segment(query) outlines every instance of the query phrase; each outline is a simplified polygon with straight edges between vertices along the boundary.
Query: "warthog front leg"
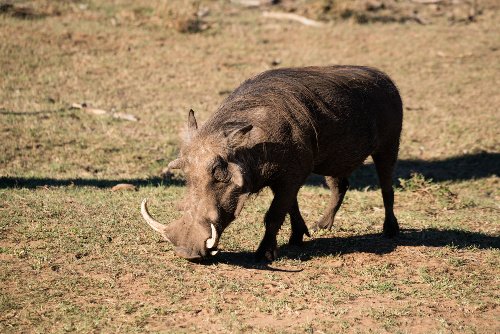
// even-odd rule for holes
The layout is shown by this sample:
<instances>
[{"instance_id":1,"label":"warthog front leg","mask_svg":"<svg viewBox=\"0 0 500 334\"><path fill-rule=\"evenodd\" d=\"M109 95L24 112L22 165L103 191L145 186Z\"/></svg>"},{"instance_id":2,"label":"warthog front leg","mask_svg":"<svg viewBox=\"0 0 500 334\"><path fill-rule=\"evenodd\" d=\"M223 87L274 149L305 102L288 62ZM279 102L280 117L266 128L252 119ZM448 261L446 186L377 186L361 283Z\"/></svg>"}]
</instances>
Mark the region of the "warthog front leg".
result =
<instances>
[{"instance_id":1,"label":"warthog front leg","mask_svg":"<svg viewBox=\"0 0 500 334\"><path fill-rule=\"evenodd\" d=\"M296 197L294 203L289 211L290 218L291 222L291 229L292 229L289 241L289 245L301 245L303 242L303 236L306 235L310 238L310 234L303 218L301 215L298 204L297 198Z\"/></svg>"},{"instance_id":2,"label":"warthog front leg","mask_svg":"<svg viewBox=\"0 0 500 334\"><path fill-rule=\"evenodd\" d=\"M287 213L292 210L296 214L295 209L291 210L297 201L297 195L300 185L298 186L289 186L273 187L274 193L274 197L269 209L266 214L264 219L265 225L265 235L256 252L256 260L264 260L273 261L277 256L277 235ZM298 204L296 208L298 211Z\"/></svg>"}]
</instances>

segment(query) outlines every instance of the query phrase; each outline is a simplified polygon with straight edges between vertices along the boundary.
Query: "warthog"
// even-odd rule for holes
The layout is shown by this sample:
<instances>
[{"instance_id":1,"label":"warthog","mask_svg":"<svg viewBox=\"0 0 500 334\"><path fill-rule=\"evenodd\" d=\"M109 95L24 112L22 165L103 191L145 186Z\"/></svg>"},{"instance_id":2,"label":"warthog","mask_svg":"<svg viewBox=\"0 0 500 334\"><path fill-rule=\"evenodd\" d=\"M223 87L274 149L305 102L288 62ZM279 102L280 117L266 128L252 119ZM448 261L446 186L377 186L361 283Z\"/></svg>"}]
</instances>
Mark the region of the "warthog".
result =
<instances>
[{"instance_id":1,"label":"warthog","mask_svg":"<svg viewBox=\"0 0 500 334\"><path fill-rule=\"evenodd\" d=\"M311 227L315 229L330 229L349 185L347 177L371 155L378 174L385 208L384 235L391 237L399 232L398 222L393 212L394 193L392 187L392 176L397 157L402 126L402 102L396 86L387 75L373 68L357 66L330 66L324 67L286 68L267 71L247 80L232 93L200 129L191 109L188 116L188 138L180 150L180 156L167 166L172 169L179 168L184 171L187 182L187 191L182 218L168 225L159 224L148 213L146 200L142 202L141 213L150 226L173 244L178 255L188 259L199 259L215 254L221 234L240 212L247 197L269 186L275 195L264 219L265 234L256 252L257 258L271 261L277 257L277 234L287 214L291 217L290 244L301 244L304 235L311 236L300 212L297 197L298 192L310 173L324 175L332 194L324 216Z\"/></svg>"}]
</instances>

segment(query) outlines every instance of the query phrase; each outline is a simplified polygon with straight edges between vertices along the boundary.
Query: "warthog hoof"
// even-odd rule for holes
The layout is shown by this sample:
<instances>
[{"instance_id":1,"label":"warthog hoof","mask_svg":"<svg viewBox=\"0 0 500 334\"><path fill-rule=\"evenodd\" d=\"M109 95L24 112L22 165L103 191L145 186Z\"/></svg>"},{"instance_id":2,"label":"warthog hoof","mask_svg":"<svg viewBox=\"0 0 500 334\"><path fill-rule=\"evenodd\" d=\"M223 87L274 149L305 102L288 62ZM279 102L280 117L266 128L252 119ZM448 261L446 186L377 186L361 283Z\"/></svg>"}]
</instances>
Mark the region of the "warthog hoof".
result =
<instances>
[{"instance_id":1,"label":"warthog hoof","mask_svg":"<svg viewBox=\"0 0 500 334\"><path fill-rule=\"evenodd\" d=\"M320 230L320 229L324 229L331 230L332 226L333 226L333 222L328 222L322 219L317 222L313 224L310 228L311 231L316 232Z\"/></svg>"},{"instance_id":2,"label":"warthog hoof","mask_svg":"<svg viewBox=\"0 0 500 334\"><path fill-rule=\"evenodd\" d=\"M396 237L399 233L399 226L396 218L395 217L391 219L387 219L384 221L383 230L383 235L388 238L392 238Z\"/></svg>"},{"instance_id":3,"label":"warthog hoof","mask_svg":"<svg viewBox=\"0 0 500 334\"><path fill-rule=\"evenodd\" d=\"M265 261L270 262L274 261L277 257L278 253L276 248L268 249L264 249L266 248L259 247L255 254L255 257L257 261Z\"/></svg>"},{"instance_id":4,"label":"warthog hoof","mask_svg":"<svg viewBox=\"0 0 500 334\"><path fill-rule=\"evenodd\" d=\"M303 239L304 235L308 236L309 237L311 236L309 231L307 227L305 225L304 228L301 232L292 231L292 233L289 240L288 245L293 246L301 246L303 243Z\"/></svg>"}]
</instances>

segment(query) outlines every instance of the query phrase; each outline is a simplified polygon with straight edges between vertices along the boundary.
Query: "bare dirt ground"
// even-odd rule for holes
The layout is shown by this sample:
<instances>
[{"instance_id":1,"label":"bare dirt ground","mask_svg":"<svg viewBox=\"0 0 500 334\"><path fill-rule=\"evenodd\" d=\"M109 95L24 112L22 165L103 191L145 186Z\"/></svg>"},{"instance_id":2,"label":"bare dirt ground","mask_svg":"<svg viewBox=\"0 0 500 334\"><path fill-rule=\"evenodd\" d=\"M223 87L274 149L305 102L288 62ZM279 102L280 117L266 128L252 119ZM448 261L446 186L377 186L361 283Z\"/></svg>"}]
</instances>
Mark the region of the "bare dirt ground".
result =
<instances>
[{"instance_id":1,"label":"bare dirt ground","mask_svg":"<svg viewBox=\"0 0 500 334\"><path fill-rule=\"evenodd\" d=\"M0 1L0 332L5 333L34 332L218 332L321 333L344 332L377 333L500 333L499 289L500 265L499 181L500 151L500 93L500 7L496 1L371 1L289 1L251 6L246 1L62 1ZM332 231L316 233L299 248L285 246L290 230L286 221L280 235L280 258L268 266L254 262L252 254L263 235L262 219L272 198L267 190L251 200L220 240L222 252L209 262L197 265L175 257L170 246L148 229L139 215L141 198L151 197L151 210L165 223L180 215L172 204L181 198L184 187L181 174L168 181L159 177L160 170L176 156L188 109L193 108L203 122L233 89L248 77L270 68L330 64L362 64L378 67L392 76L399 86L406 108L399 166L396 175L396 213L403 231L394 241L380 237L384 208L370 161L351 177L351 187ZM329 196L318 177L312 177L300 192L301 211L309 224L320 218ZM301 15L320 22L319 27L263 16L266 11ZM136 191L110 191L118 183L134 183ZM95 108L71 108L72 103ZM125 120L123 115L136 117L138 121Z\"/></svg>"}]
</instances>

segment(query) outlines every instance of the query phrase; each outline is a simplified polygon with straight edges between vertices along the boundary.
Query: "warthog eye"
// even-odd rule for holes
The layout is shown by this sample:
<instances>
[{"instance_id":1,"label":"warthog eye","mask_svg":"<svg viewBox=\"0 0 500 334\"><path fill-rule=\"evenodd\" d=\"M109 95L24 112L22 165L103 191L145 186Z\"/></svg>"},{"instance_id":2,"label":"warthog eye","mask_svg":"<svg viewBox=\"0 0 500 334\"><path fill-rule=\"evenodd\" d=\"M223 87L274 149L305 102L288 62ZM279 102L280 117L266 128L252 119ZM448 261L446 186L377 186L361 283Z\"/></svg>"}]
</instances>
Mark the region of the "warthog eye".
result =
<instances>
[{"instance_id":1,"label":"warthog eye","mask_svg":"<svg viewBox=\"0 0 500 334\"><path fill-rule=\"evenodd\" d=\"M212 165L212 174L215 179L220 182L229 182L229 181L231 177L230 173L228 169L228 163L222 157L218 156L214 161Z\"/></svg>"}]
</instances>

